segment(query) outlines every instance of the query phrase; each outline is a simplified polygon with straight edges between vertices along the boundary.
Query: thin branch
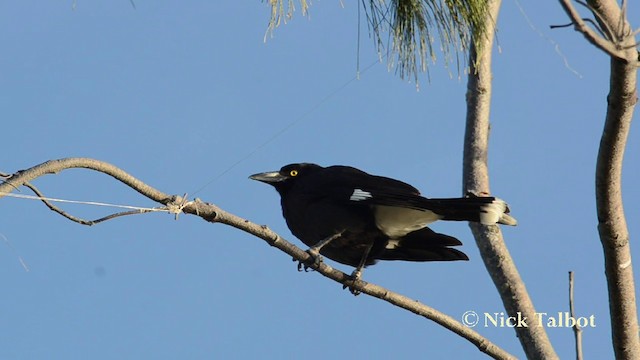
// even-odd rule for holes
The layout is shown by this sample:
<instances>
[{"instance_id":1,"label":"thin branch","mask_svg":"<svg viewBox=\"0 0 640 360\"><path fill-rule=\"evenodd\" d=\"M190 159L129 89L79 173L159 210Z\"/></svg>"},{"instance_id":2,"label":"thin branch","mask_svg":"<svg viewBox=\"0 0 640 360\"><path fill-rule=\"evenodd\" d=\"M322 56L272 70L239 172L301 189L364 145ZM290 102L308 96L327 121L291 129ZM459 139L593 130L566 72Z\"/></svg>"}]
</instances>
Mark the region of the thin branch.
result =
<instances>
[{"instance_id":1,"label":"thin branch","mask_svg":"<svg viewBox=\"0 0 640 360\"><path fill-rule=\"evenodd\" d=\"M582 343L582 330L577 321L573 324L573 330L575 338L576 360L583 360ZM569 271L569 302L570 316L574 319L576 319L576 315L574 307L574 275L573 271Z\"/></svg>"},{"instance_id":2,"label":"thin branch","mask_svg":"<svg viewBox=\"0 0 640 360\"><path fill-rule=\"evenodd\" d=\"M496 22L500 7L501 0L491 0L489 6L490 25L486 31L486 36L481 39L484 51L477 53L475 45L478 40L473 42L469 62L473 67L469 75L467 97L467 113L464 145L463 176L463 193L490 193L488 163L487 165L488 152L490 108L492 85L491 58ZM539 324L535 309L523 281L505 244L500 228L496 226L486 226L470 223L470 226L485 265L500 295L507 313L511 316L521 314L535 323L528 327L515 327L516 333L528 358L535 359L558 359L544 328Z\"/></svg>"},{"instance_id":3,"label":"thin branch","mask_svg":"<svg viewBox=\"0 0 640 360\"><path fill-rule=\"evenodd\" d=\"M621 14L619 18L618 25L619 32L623 33L625 28L625 24L627 17L627 3L625 0L621 0ZM625 36L629 35L631 33L631 29L629 27L629 31Z\"/></svg>"},{"instance_id":4,"label":"thin branch","mask_svg":"<svg viewBox=\"0 0 640 360\"><path fill-rule=\"evenodd\" d=\"M603 31L597 23L593 20L589 18L582 18L583 21L591 24L598 32L601 36L606 38L606 36ZM550 25L549 27L550 29L563 28L574 26L575 28L575 23L571 22L571 23L560 25Z\"/></svg>"},{"instance_id":5,"label":"thin branch","mask_svg":"<svg viewBox=\"0 0 640 360\"><path fill-rule=\"evenodd\" d=\"M122 212L111 214L107 216L94 220L86 220L75 216L70 214L56 206L46 199L44 195L40 192L38 188L31 184L27 182L22 185L30 189L35 195L39 197L42 202L51 210L72 221L80 224L90 226L109 220L122 216L142 214L144 213L155 212L154 210L146 209L141 209Z\"/></svg>"},{"instance_id":6,"label":"thin branch","mask_svg":"<svg viewBox=\"0 0 640 360\"><path fill-rule=\"evenodd\" d=\"M147 213L156 212L156 211L148 209L141 209L139 210L134 210L122 212L111 214L101 218L94 220L91 221L91 225L95 225L102 222L120 217L132 215L146 214Z\"/></svg>"},{"instance_id":7,"label":"thin branch","mask_svg":"<svg viewBox=\"0 0 640 360\"><path fill-rule=\"evenodd\" d=\"M606 36L605 32L597 22L592 19L588 18L583 18L583 22L584 21L592 25L594 29L596 29L599 34L603 37L606 38Z\"/></svg>"},{"instance_id":8,"label":"thin branch","mask_svg":"<svg viewBox=\"0 0 640 360\"><path fill-rule=\"evenodd\" d=\"M180 211L198 216L210 222L226 224L262 239L272 246L288 254L298 261L305 263L313 263L311 256L305 251L287 241L267 227L256 224L225 211L212 204L206 203L199 200L189 201L177 195L171 196L160 191L146 184L113 165L93 159L83 158L69 158L67 159L53 160L16 173L7 178L6 183L0 183L0 199L7 192L46 174L54 174L67 169L76 168L86 168L106 174L124 183L141 194L172 209L176 213ZM476 332L453 318L415 300L389 290L380 286L359 280L354 282L350 276L323 263L310 266L320 274L341 284L346 285L359 291L397 306L437 323L471 342L482 352L496 359L514 359L516 358Z\"/></svg>"},{"instance_id":9,"label":"thin branch","mask_svg":"<svg viewBox=\"0 0 640 360\"><path fill-rule=\"evenodd\" d=\"M582 21L587 22L592 25L594 29L598 30L598 34L599 32L602 37L605 37L604 33L598 24L594 21L588 18L582 18ZM557 25L549 25L549 29L559 29L568 27L576 25L572 22L571 22L567 24Z\"/></svg>"},{"instance_id":10,"label":"thin branch","mask_svg":"<svg viewBox=\"0 0 640 360\"><path fill-rule=\"evenodd\" d=\"M597 19L600 24L602 24L600 29L599 29L604 38L609 41L614 43L619 39L616 33L608 23L602 21L600 14L590 5L580 0L575 0L575 2L581 5L589 10ZM590 22L593 23L593 21Z\"/></svg>"},{"instance_id":11,"label":"thin branch","mask_svg":"<svg viewBox=\"0 0 640 360\"><path fill-rule=\"evenodd\" d=\"M40 192L38 188L28 182L26 182L22 185L28 188L36 195L41 198L41 201L51 210L72 221L84 225L89 225L89 226L93 225L93 222L76 217L68 213L54 205L43 197L46 197Z\"/></svg>"}]
</instances>

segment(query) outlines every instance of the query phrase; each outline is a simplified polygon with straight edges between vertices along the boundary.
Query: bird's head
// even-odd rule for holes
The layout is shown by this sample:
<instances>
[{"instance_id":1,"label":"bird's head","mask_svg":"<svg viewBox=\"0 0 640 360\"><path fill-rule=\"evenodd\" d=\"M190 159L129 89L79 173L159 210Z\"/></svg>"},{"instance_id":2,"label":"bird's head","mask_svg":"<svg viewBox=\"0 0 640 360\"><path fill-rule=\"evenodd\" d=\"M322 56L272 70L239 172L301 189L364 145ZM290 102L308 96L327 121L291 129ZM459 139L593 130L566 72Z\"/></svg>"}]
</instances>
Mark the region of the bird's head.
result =
<instances>
[{"instance_id":1,"label":"bird's head","mask_svg":"<svg viewBox=\"0 0 640 360\"><path fill-rule=\"evenodd\" d=\"M265 172L252 175L248 178L266 183L275 187L278 192L282 193L288 189L300 179L305 177L323 168L321 166L310 163L297 163L295 164L291 164L284 166L278 171Z\"/></svg>"}]
</instances>

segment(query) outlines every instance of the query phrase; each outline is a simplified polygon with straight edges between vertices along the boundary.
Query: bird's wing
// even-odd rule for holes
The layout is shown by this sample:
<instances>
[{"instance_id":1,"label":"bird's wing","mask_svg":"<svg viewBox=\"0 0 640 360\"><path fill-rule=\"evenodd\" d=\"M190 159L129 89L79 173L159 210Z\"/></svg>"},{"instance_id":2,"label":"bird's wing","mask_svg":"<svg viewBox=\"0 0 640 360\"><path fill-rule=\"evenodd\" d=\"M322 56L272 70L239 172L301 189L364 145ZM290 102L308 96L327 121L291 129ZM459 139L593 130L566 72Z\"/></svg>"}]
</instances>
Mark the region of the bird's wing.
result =
<instances>
[{"instance_id":1,"label":"bird's wing","mask_svg":"<svg viewBox=\"0 0 640 360\"><path fill-rule=\"evenodd\" d=\"M344 166L332 166L323 169L321 173L305 184L305 192L314 196L326 198L338 202L358 202L369 204L393 205L402 206L403 199L412 198L421 198L418 190L414 187L401 181L386 177L372 175L352 167Z\"/></svg>"},{"instance_id":2,"label":"bird's wing","mask_svg":"<svg viewBox=\"0 0 640 360\"><path fill-rule=\"evenodd\" d=\"M349 203L353 205L380 205L425 210L431 210L431 206L439 207L437 202L432 205L429 200L421 196L419 190L404 182L387 177L371 175L358 169L346 166L332 166L324 169L319 176L315 176L312 180L305 183L304 193L310 196L341 203Z\"/></svg>"},{"instance_id":3,"label":"bird's wing","mask_svg":"<svg viewBox=\"0 0 640 360\"><path fill-rule=\"evenodd\" d=\"M439 219L463 221L474 221L489 225L499 223L510 225L515 225L517 221L508 215L509 211L507 204L503 200L493 197L475 196L471 195L463 198L428 198L422 197L416 188L404 182L390 178L372 175L351 167L341 166L334 166L323 169L321 176L314 177L313 181L307 184L306 194L312 197L328 201L345 204L374 206L388 217L389 210L394 216L413 217L409 214L399 213L392 208L401 208L424 211L428 214L412 214L418 217L417 223L428 223Z\"/></svg>"}]
</instances>

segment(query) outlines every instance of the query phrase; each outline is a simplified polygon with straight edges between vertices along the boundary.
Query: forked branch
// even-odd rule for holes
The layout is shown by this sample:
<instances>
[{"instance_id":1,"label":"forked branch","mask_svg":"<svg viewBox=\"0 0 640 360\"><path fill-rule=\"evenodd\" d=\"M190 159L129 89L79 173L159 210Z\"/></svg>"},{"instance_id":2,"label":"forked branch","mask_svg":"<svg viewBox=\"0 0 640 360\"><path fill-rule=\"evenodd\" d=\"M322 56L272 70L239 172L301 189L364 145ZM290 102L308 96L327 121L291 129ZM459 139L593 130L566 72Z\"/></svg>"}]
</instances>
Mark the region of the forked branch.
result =
<instances>
[{"instance_id":1,"label":"forked branch","mask_svg":"<svg viewBox=\"0 0 640 360\"><path fill-rule=\"evenodd\" d=\"M586 36L588 40L611 56L610 67L610 90L607 99L608 106L596 164L596 202L598 221L598 230L603 249L608 290L614 352L617 359L640 359L640 341L633 269L628 230L623 205L621 181L624 152L637 99L638 53L634 36L636 35L626 17L626 1L621 9L616 0L587 0L587 6L594 15L596 20L609 39L607 44L603 44L602 39L595 41L588 31L581 27L577 28ZM571 4L570 0L560 0L563 7L574 23L578 24L579 16Z\"/></svg>"},{"instance_id":2,"label":"forked branch","mask_svg":"<svg viewBox=\"0 0 640 360\"><path fill-rule=\"evenodd\" d=\"M617 22L613 23L607 21L600 11L596 11L596 8L589 4L596 1L586 3L578 2L591 10L601 28L595 27L598 32L593 29L588 25L586 20L581 17L579 13L573 5L572 0L560 0L561 5L571 20L577 31L581 33L592 44L612 57L619 60L626 62L640 68L640 61L637 50L634 55L630 57L628 50L634 48L638 45L635 40L636 32L632 31L630 26L624 17L624 12L621 12Z\"/></svg>"}]
</instances>

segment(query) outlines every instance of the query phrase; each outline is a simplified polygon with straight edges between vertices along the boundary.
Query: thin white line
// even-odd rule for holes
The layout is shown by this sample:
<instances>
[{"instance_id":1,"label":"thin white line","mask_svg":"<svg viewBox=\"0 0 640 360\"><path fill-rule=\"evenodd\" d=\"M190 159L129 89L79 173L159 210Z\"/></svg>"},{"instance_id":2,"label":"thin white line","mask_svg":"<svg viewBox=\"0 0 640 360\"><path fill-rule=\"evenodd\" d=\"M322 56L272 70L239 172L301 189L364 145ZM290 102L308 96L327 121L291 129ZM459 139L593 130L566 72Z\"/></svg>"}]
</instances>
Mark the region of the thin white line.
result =
<instances>
[{"instance_id":1,"label":"thin white line","mask_svg":"<svg viewBox=\"0 0 640 360\"><path fill-rule=\"evenodd\" d=\"M8 196L10 197L27 199L34 200L45 200L53 202L71 203L110 207L136 210L157 211L168 212L168 209L164 208L152 208L131 206L106 203L97 202L83 201L70 200L54 198L42 197L31 195L7 193L0 192L0 195Z\"/></svg>"}]
</instances>

